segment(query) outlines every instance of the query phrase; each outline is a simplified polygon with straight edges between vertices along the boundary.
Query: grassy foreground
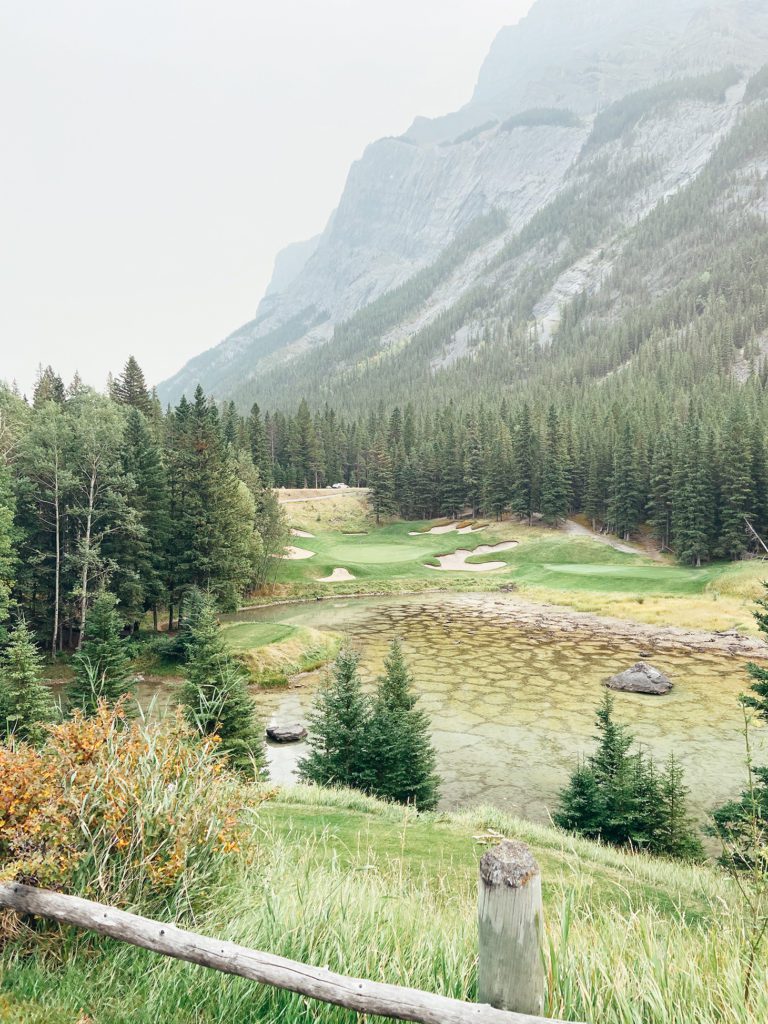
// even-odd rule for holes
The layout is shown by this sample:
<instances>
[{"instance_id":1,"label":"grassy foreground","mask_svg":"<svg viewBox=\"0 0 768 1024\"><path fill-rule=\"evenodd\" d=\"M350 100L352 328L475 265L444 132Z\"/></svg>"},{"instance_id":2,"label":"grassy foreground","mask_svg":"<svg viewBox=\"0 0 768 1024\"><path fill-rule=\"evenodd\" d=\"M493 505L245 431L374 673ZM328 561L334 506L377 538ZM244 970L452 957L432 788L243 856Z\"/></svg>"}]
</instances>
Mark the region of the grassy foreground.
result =
<instances>
[{"instance_id":1,"label":"grassy foreground","mask_svg":"<svg viewBox=\"0 0 768 1024\"><path fill-rule=\"evenodd\" d=\"M688 866L619 853L485 808L456 815L420 817L355 794L299 788L283 792L251 813L253 842L239 854L228 888L209 894L208 907L193 924L200 931L350 974L417 986L461 998L475 998L477 861L496 833L520 838L532 845L542 869L545 892L550 1015L602 1024L732 1024L756 1024L768 1019L768 993L763 962L750 1008L742 999L744 927L729 880L714 868ZM3 951L0 1019L17 1024L141 1024L209 1022L352 1022L355 1015L103 940L68 932L64 941L44 940L33 959L11 944Z\"/></svg>"},{"instance_id":2,"label":"grassy foreground","mask_svg":"<svg viewBox=\"0 0 768 1024\"><path fill-rule=\"evenodd\" d=\"M716 563L697 569L651 558L640 549L636 554L625 553L593 538L514 522L487 522L482 532L462 535L455 532L435 535L426 531L444 521L375 524L367 507L365 493L351 492L303 501L296 498L303 492L294 490L284 509L293 528L313 536L292 538L291 543L314 554L310 559L280 561L275 596L285 598L313 598L331 595L386 594L431 590L494 591L513 585L528 599L655 625L670 625L701 630L735 629L755 634L752 603L761 591L761 581L768 577L768 565L764 562ZM506 568L490 573L436 571L437 556L513 540L519 542L517 548L467 559L470 564L492 561L505 563ZM356 579L335 584L319 582L338 568L346 568Z\"/></svg>"}]
</instances>

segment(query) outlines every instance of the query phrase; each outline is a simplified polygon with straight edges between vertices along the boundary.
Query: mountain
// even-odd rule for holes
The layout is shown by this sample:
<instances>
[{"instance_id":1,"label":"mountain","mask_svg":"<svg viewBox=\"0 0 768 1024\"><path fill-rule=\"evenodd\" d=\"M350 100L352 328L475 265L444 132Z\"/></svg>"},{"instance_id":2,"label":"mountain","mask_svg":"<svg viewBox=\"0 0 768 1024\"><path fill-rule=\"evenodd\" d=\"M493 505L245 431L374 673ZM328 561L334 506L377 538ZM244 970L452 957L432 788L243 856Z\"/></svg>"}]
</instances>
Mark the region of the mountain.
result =
<instances>
[{"instance_id":1,"label":"mountain","mask_svg":"<svg viewBox=\"0 0 768 1024\"><path fill-rule=\"evenodd\" d=\"M768 133L761 134L766 95L763 67L768 61L768 7L763 0L596 0L578 5L569 0L538 0L524 20L499 33L483 66L471 101L460 110L433 120L417 118L403 136L376 141L352 167L340 202L321 237L291 248L277 258L274 279L253 320L192 361L158 389L163 401L175 402L201 382L208 392L246 409L253 403L291 408L304 396L315 408L325 402L358 409L376 399L419 400L437 385L448 395L472 388L511 388L522 372L510 339L531 336L551 366L571 358L559 326L571 308L614 327L632 306L686 288L688 223L674 212L698 202L689 215L702 223L717 210L726 246L736 242L744 215L765 216ZM708 272L709 250L696 274ZM657 246L667 247L662 261L654 255Z\"/></svg>"}]
</instances>

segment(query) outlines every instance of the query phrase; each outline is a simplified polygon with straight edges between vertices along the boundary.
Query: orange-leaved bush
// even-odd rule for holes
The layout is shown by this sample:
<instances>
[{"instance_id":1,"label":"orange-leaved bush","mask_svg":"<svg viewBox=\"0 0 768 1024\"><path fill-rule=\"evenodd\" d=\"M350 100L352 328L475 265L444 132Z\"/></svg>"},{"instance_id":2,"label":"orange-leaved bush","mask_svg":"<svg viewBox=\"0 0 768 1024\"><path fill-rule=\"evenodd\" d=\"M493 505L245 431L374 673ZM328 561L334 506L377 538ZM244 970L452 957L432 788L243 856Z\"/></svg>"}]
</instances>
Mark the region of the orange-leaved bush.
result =
<instances>
[{"instance_id":1,"label":"orange-leaved bush","mask_svg":"<svg viewBox=\"0 0 768 1024\"><path fill-rule=\"evenodd\" d=\"M76 713L70 721L49 728L49 740L40 751L22 744L0 747L0 878L62 890L113 904L181 912L205 898L221 876L228 854L238 850L241 833L238 793L240 785L227 771L225 760L217 754L217 737L201 738L178 714L150 724L127 719L122 701L112 708L102 703L90 719Z\"/></svg>"}]
</instances>

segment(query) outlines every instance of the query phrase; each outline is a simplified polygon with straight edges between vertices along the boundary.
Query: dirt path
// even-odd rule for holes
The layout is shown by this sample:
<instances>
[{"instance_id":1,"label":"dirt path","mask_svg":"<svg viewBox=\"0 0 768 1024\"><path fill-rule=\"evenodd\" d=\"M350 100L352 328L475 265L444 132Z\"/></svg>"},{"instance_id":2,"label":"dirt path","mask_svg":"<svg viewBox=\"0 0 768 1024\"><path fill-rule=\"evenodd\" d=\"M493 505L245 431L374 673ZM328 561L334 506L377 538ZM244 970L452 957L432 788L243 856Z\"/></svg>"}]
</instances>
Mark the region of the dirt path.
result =
<instances>
[{"instance_id":1,"label":"dirt path","mask_svg":"<svg viewBox=\"0 0 768 1024\"><path fill-rule=\"evenodd\" d=\"M611 547L619 552L646 557L650 557L657 561L661 560L659 553L651 547L622 542L617 538L607 534L601 534L586 527L572 520L566 520L563 528L566 533L576 536L588 537L600 543Z\"/></svg>"},{"instance_id":2,"label":"dirt path","mask_svg":"<svg viewBox=\"0 0 768 1024\"><path fill-rule=\"evenodd\" d=\"M337 489L329 488L311 489L278 489L276 492L279 504L299 503L343 497L359 497L367 495L369 489L363 488L346 487Z\"/></svg>"}]
</instances>

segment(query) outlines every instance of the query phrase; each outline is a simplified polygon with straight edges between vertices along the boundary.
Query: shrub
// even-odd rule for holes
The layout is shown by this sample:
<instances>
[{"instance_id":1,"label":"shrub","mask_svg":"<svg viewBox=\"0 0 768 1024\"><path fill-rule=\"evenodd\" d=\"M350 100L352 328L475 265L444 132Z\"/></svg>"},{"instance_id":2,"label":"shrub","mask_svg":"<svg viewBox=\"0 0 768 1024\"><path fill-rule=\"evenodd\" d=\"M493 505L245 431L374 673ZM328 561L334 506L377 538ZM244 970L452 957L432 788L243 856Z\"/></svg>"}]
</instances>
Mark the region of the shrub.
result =
<instances>
[{"instance_id":1,"label":"shrub","mask_svg":"<svg viewBox=\"0 0 768 1024\"><path fill-rule=\"evenodd\" d=\"M180 713L150 727L144 722L128 722L122 701L113 709L102 701L90 719L77 711L71 720L50 728L48 744L39 752L23 744L0 749L0 877L75 893L106 902L180 913L198 901L219 878L225 854L238 848L239 836L237 786L217 751L217 738L201 738L185 724Z\"/></svg>"}]
</instances>

